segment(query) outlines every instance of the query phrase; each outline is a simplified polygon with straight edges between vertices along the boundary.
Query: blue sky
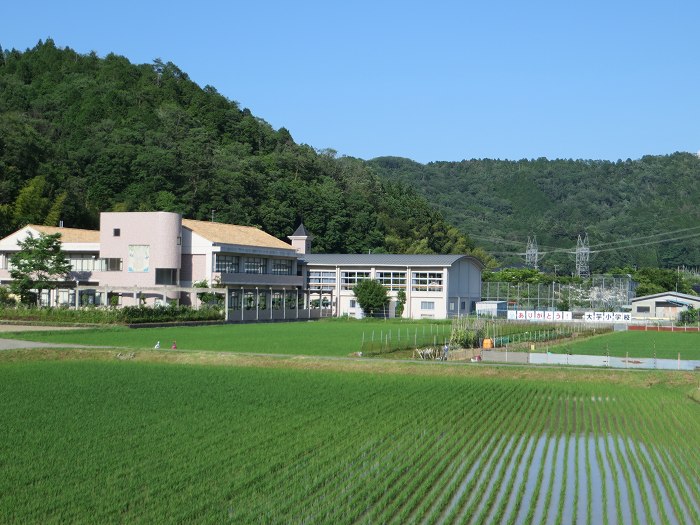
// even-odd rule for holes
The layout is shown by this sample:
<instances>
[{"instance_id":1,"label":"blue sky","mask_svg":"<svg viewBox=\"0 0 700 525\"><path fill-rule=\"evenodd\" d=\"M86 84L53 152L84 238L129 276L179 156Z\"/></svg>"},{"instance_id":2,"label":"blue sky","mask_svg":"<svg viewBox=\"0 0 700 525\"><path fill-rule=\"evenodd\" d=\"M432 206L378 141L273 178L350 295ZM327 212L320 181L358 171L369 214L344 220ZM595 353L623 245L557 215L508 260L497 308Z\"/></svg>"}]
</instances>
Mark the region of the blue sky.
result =
<instances>
[{"instance_id":1,"label":"blue sky","mask_svg":"<svg viewBox=\"0 0 700 525\"><path fill-rule=\"evenodd\" d=\"M345 2L319 1L207 2L91 1L41 2L26 0L6 3L0 14L0 46L23 50L50 36L59 47L70 47L81 53L122 54L134 63L150 63L156 58L175 63L201 86L208 84L277 128L286 127L297 142L365 159L386 155L404 156L422 162L479 158L517 159L530 158L636 159L644 155L700 150L700 70L696 53L700 50L700 1L593 0L581 1L364 1Z\"/></svg>"}]
</instances>

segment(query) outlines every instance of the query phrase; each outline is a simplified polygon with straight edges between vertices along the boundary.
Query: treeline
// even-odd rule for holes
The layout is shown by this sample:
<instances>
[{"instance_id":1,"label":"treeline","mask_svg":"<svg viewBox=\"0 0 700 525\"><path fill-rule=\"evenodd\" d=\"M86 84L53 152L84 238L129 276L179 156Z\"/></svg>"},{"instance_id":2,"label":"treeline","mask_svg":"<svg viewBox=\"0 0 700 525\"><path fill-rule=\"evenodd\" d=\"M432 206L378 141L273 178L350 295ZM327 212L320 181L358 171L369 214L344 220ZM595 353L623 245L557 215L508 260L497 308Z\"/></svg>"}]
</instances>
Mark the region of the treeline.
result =
<instances>
[{"instance_id":1,"label":"treeline","mask_svg":"<svg viewBox=\"0 0 700 525\"><path fill-rule=\"evenodd\" d=\"M385 179L410 185L429 200L445 218L460 229L474 234L474 240L494 253L503 264L523 263L528 237L536 236L540 252L546 252L540 266L551 272L571 274L575 269L574 255L566 252L575 250L578 236L588 234L591 251L590 264L591 272L601 272L617 267L655 267L700 266L700 158L687 152L663 156L646 156L638 160L602 161L544 159L509 161L483 159L421 164L403 158L383 157L368 162Z\"/></svg>"},{"instance_id":2,"label":"treeline","mask_svg":"<svg viewBox=\"0 0 700 525\"><path fill-rule=\"evenodd\" d=\"M287 129L276 129L208 86L201 88L173 63L155 60L153 64L133 65L124 57L111 54L102 59L94 53L83 55L48 40L26 51L0 49L0 237L28 223L97 228L100 211L174 211L191 218L224 222L258 226L284 240L302 221L315 236L314 250L322 252L473 253L474 243L406 184L377 177L371 165L354 158L337 158L334 151L318 151L307 145L296 144Z\"/></svg>"}]
</instances>

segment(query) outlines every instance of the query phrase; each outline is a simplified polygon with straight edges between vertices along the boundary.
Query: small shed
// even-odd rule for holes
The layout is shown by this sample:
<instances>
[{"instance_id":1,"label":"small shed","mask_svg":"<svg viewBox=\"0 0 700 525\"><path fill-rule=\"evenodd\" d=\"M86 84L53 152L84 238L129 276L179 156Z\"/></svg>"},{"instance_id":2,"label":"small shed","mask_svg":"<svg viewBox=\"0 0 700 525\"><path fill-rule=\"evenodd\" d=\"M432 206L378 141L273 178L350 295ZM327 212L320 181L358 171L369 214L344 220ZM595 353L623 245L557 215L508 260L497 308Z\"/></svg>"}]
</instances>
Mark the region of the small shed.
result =
<instances>
[{"instance_id":1,"label":"small shed","mask_svg":"<svg viewBox=\"0 0 700 525\"><path fill-rule=\"evenodd\" d=\"M649 319L674 321L678 319L681 312L692 308L696 309L700 308L700 296L691 295L677 292L664 292L662 293L639 297L632 299L632 317L636 319Z\"/></svg>"},{"instance_id":2,"label":"small shed","mask_svg":"<svg viewBox=\"0 0 700 525\"><path fill-rule=\"evenodd\" d=\"M507 301L486 300L488 301L480 301L476 303L476 312L478 317L491 317L495 318L498 317L505 318L507 315Z\"/></svg>"}]
</instances>

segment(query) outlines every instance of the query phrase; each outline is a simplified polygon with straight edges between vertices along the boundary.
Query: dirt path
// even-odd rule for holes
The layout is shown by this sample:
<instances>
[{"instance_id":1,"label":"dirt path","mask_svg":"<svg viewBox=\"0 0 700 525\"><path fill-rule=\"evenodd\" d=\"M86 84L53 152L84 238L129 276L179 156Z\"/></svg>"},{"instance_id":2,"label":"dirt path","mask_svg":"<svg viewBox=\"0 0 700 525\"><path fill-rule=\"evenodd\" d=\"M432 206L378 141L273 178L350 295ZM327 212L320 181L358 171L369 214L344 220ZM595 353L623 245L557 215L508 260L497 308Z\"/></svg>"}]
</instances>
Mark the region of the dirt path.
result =
<instances>
[{"instance_id":1,"label":"dirt path","mask_svg":"<svg viewBox=\"0 0 700 525\"><path fill-rule=\"evenodd\" d=\"M68 347L85 348L89 348L91 346L70 344L62 344L38 342L0 338L0 351L7 350L30 348L64 348ZM32 325L10 324L0 324L0 334L11 332L44 331L67 330L80 330L80 327L65 327Z\"/></svg>"},{"instance_id":2,"label":"dirt path","mask_svg":"<svg viewBox=\"0 0 700 525\"><path fill-rule=\"evenodd\" d=\"M79 330L84 328L78 327L48 326L36 325L8 324L0 324L0 333L5 332L44 331L67 330Z\"/></svg>"}]
</instances>

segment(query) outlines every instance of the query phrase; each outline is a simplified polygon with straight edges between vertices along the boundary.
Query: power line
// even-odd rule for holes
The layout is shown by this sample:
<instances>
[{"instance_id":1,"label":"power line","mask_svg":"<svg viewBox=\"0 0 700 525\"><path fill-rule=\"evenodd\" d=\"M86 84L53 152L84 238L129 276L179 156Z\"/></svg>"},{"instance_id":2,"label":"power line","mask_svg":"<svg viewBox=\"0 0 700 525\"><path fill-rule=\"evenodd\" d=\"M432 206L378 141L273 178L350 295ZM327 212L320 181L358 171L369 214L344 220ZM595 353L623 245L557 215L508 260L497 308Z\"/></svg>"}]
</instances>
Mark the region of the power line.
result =
<instances>
[{"instance_id":1,"label":"power line","mask_svg":"<svg viewBox=\"0 0 700 525\"><path fill-rule=\"evenodd\" d=\"M590 254L637 248L657 244L692 239L700 237L700 232L691 233L684 235L668 238L662 238L654 239L644 242L634 242L639 240L648 239L655 237L699 229L700 227L693 227L669 232L665 232L644 236L594 245L595 249L589 245L587 247ZM538 252L538 260L547 254L556 253L567 253L573 255L578 252L569 248L555 248L551 247L547 252ZM511 256L522 256L528 253L500 251L501 252L489 252L494 255ZM610 246L614 244L620 244L620 246Z\"/></svg>"},{"instance_id":2,"label":"power line","mask_svg":"<svg viewBox=\"0 0 700 525\"><path fill-rule=\"evenodd\" d=\"M642 236L616 241L612 241L591 246L593 248L601 247L610 245L615 244L620 244L632 241L641 240L659 236L664 235L675 235L675 234L692 230L699 230L700 226L693 227L685 228L678 230L658 233Z\"/></svg>"}]
</instances>

